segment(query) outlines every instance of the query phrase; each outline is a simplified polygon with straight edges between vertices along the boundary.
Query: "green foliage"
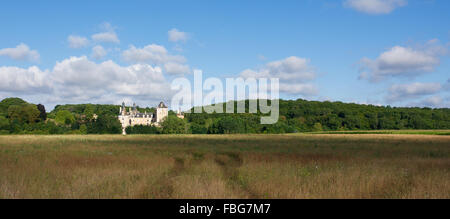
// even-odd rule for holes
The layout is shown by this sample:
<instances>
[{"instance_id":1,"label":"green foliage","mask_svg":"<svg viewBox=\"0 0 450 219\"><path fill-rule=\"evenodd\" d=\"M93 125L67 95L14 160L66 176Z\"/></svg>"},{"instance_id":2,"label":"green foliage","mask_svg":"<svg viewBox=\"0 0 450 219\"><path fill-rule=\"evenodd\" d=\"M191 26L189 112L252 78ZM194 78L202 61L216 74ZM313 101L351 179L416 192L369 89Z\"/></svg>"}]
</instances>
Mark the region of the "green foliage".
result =
<instances>
[{"instance_id":1,"label":"green foliage","mask_svg":"<svg viewBox=\"0 0 450 219\"><path fill-rule=\"evenodd\" d=\"M94 111L94 106L93 108L92 104L87 104L84 110L84 112L83 112L87 120L91 120L93 119Z\"/></svg>"},{"instance_id":2,"label":"green foliage","mask_svg":"<svg viewBox=\"0 0 450 219\"><path fill-rule=\"evenodd\" d=\"M208 128L201 124L193 123L190 126L190 133L195 134L207 134L208 132Z\"/></svg>"},{"instance_id":3,"label":"green foliage","mask_svg":"<svg viewBox=\"0 0 450 219\"><path fill-rule=\"evenodd\" d=\"M446 108L441 109L419 108L404 108L351 104L339 102L323 102L299 100L279 100L279 121L271 125L260 125L260 118L266 115L259 112L255 114L245 113L236 114L218 113L209 114L205 113L186 113L184 120L176 117L174 112L170 111L169 116L159 127L145 126L127 127L127 134L179 134L183 133L202 134L264 133L288 133L322 131L326 132L331 131L384 130L443 129L450 129L450 109ZM0 102L0 129L2 133L23 134L117 134L122 132L121 125L117 118L120 105L79 104L59 105L51 112L47 114L43 105L30 104L18 98L6 98ZM155 108L138 108L139 111L153 113ZM97 114L99 119L93 119L93 114ZM244 101L248 107L249 100ZM235 109L238 104L234 103Z\"/></svg>"},{"instance_id":4,"label":"green foliage","mask_svg":"<svg viewBox=\"0 0 450 219\"><path fill-rule=\"evenodd\" d=\"M84 124L82 124L79 129L80 133L83 134L87 134L87 126Z\"/></svg>"},{"instance_id":5,"label":"green foliage","mask_svg":"<svg viewBox=\"0 0 450 219\"><path fill-rule=\"evenodd\" d=\"M313 127L313 130L316 131L322 131L323 129L321 123L315 123Z\"/></svg>"},{"instance_id":6,"label":"green foliage","mask_svg":"<svg viewBox=\"0 0 450 219\"><path fill-rule=\"evenodd\" d=\"M66 110L61 110L56 113L55 121L59 124L64 124L68 125L72 124L75 120L75 118L73 114L70 111Z\"/></svg>"},{"instance_id":7,"label":"green foliage","mask_svg":"<svg viewBox=\"0 0 450 219\"><path fill-rule=\"evenodd\" d=\"M9 121L6 117L2 116L0 116L0 130L9 130L9 125L10 127Z\"/></svg>"},{"instance_id":8,"label":"green foliage","mask_svg":"<svg viewBox=\"0 0 450 219\"><path fill-rule=\"evenodd\" d=\"M11 121L16 120L20 123L34 123L38 121L39 121L39 117L40 113L36 106L37 105L25 103L27 104L15 105L10 105L8 108L8 116Z\"/></svg>"},{"instance_id":9,"label":"green foliage","mask_svg":"<svg viewBox=\"0 0 450 219\"><path fill-rule=\"evenodd\" d=\"M186 133L186 124L184 120L177 117L173 115L169 115L169 116L165 118L163 122L161 123L162 131L161 133L164 134L182 134Z\"/></svg>"},{"instance_id":10,"label":"green foliage","mask_svg":"<svg viewBox=\"0 0 450 219\"><path fill-rule=\"evenodd\" d=\"M40 113L39 117L41 121L46 121L47 117L47 112L46 114L45 106L41 104L39 104L37 105L37 109L38 109Z\"/></svg>"},{"instance_id":11,"label":"green foliage","mask_svg":"<svg viewBox=\"0 0 450 219\"><path fill-rule=\"evenodd\" d=\"M260 125L259 118L264 115L259 112L256 114L237 114L215 113L211 114L203 113L198 114L194 113L190 113L186 114L186 119L190 125L190 129L193 134L202 133L202 127L206 127L209 133L221 134L226 133L281 133L304 132L318 131L355 130L418 129L450 129L450 109L446 108L441 109L419 108L402 108L367 105L351 104L339 102L324 102L300 100L279 100L280 119L276 124L270 125ZM248 101L246 101L246 107L248 107Z\"/></svg>"},{"instance_id":12,"label":"green foliage","mask_svg":"<svg viewBox=\"0 0 450 219\"><path fill-rule=\"evenodd\" d=\"M212 125L209 130L209 133L216 134L225 134L244 133L245 131L245 124L243 120L239 117L231 116L226 116L219 119L213 124Z\"/></svg>"},{"instance_id":13,"label":"green foliage","mask_svg":"<svg viewBox=\"0 0 450 219\"><path fill-rule=\"evenodd\" d=\"M122 131L121 125L118 119L117 120L117 116L113 116L108 114L103 114L98 116L98 119L92 121L86 124L87 128L87 133L90 134L120 134Z\"/></svg>"},{"instance_id":14,"label":"green foliage","mask_svg":"<svg viewBox=\"0 0 450 219\"><path fill-rule=\"evenodd\" d=\"M129 134L157 134L161 133L161 131L158 127L154 126L147 126L141 125L137 125L132 127L130 126L126 128L126 133Z\"/></svg>"},{"instance_id":15,"label":"green foliage","mask_svg":"<svg viewBox=\"0 0 450 219\"><path fill-rule=\"evenodd\" d=\"M27 104L27 102L19 98L4 98L0 103L0 115L3 116L7 116L8 114L8 108L13 105L20 105Z\"/></svg>"}]
</instances>

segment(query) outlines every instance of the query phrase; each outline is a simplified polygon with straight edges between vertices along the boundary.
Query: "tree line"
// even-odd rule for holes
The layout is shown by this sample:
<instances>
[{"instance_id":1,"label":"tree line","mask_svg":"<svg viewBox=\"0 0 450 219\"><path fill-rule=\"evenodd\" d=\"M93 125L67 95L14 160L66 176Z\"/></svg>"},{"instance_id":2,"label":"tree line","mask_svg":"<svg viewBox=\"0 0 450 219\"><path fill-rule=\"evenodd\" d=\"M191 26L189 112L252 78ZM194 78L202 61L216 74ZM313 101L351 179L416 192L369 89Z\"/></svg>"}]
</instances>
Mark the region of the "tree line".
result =
<instances>
[{"instance_id":1,"label":"tree line","mask_svg":"<svg viewBox=\"0 0 450 219\"><path fill-rule=\"evenodd\" d=\"M413 129L450 129L450 109L446 108L439 109L423 108L414 108L383 106L365 105L359 104L325 101L323 102L299 99L295 100L279 100L279 119L277 123L272 125L264 125L260 124L260 117L265 115L259 112L255 114L243 113L245 114L235 114L217 113L209 114L205 113L197 114L186 114L186 118L192 133L205 133L215 134L238 133L291 133L321 131L369 130L390 130ZM248 112L249 101L246 99L245 104ZM236 111L237 102L233 102Z\"/></svg>"},{"instance_id":2,"label":"tree line","mask_svg":"<svg viewBox=\"0 0 450 219\"><path fill-rule=\"evenodd\" d=\"M248 133L293 133L319 131L372 130L428 129L450 129L450 109L413 108L382 106L366 105L327 101L323 102L298 99L299 100L279 100L279 119L277 123L270 125L259 124L261 116L268 116L259 112L234 114L220 113L185 113L185 119L179 119L173 111L169 111L169 115L159 127L151 126L140 126L128 127L126 130L128 134L225 134ZM0 102L0 134L121 134L121 125L117 117L119 113L119 105L83 104L77 104L57 105L51 112L47 113L44 105L28 103L20 98L6 98ZM155 108L138 108L139 111L151 113L155 112ZM245 100L246 105L248 111L249 101ZM237 108L237 101L231 103Z\"/></svg>"}]
</instances>

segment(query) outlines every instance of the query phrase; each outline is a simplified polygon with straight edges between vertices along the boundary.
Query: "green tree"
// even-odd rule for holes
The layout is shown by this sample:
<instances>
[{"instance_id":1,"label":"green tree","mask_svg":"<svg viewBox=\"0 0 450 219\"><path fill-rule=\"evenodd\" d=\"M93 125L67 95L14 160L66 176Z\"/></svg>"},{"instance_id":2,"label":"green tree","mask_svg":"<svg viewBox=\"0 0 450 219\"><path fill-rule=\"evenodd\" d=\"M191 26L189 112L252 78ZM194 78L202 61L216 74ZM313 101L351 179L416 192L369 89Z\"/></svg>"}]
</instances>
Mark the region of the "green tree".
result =
<instances>
[{"instance_id":1,"label":"green tree","mask_svg":"<svg viewBox=\"0 0 450 219\"><path fill-rule=\"evenodd\" d=\"M137 125L135 126L128 126L126 129L126 133L129 134L159 134L160 132L159 128L155 126L147 126L141 125Z\"/></svg>"},{"instance_id":2,"label":"green tree","mask_svg":"<svg viewBox=\"0 0 450 219\"><path fill-rule=\"evenodd\" d=\"M80 129L79 129L81 134L87 134L87 126L85 124L81 124L83 125L80 125Z\"/></svg>"},{"instance_id":3,"label":"green tree","mask_svg":"<svg viewBox=\"0 0 450 219\"><path fill-rule=\"evenodd\" d=\"M92 120L94 113L94 108L92 104L87 104L85 108L83 113L88 121Z\"/></svg>"},{"instance_id":4,"label":"green tree","mask_svg":"<svg viewBox=\"0 0 450 219\"><path fill-rule=\"evenodd\" d=\"M46 114L45 106L41 104L39 104L38 103L37 108L39 111L40 112L39 117L41 121L46 121L47 117L47 112Z\"/></svg>"},{"instance_id":5,"label":"green tree","mask_svg":"<svg viewBox=\"0 0 450 219\"><path fill-rule=\"evenodd\" d=\"M9 125L10 127L9 121L6 117L2 116L0 116L0 130L9 130Z\"/></svg>"},{"instance_id":6,"label":"green tree","mask_svg":"<svg viewBox=\"0 0 450 219\"><path fill-rule=\"evenodd\" d=\"M66 110L61 110L56 113L55 121L59 124L64 124L68 125L72 124L75 120L74 116L73 115L70 111Z\"/></svg>"},{"instance_id":7,"label":"green tree","mask_svg":"<svg viewBox=\"0 0 450 219\"><path fill-rule=\"evenodd\" d=\"M11 121L16 120L21 123L35 123L39 118L40 113L35 104L22 104L20 105L13 105L9 106L8 111L8 116Z\"/></svg>"},{"instance_id":8,"label":"green tree","mask_svg":"<svg viewBox=\"0 0 450 219\"><path fill-rule=\"evenodd\" d=\"M19 98L4 98L0 103L0 115L7 116L8 116L8 108L13 105L20 105L27 104L27 102Z\"/></svg>"},{"instance_id":9,"label":"green tree","mask_svg":"<svg viewBox=\"0 0 450 219\"><path fill-rule=\"evenodd\" d=\"M226 116L222 118L221 118L214 123L210 128L208 132L214 134L228 134L241 133L245 133L245 126L243 120L238 117L230 116Z\"/></svg>"},{"instance_id":10,"label":"green tree","mask_svg":"<svg viewBox=\"0 0 450 219\"><path fill-rule=\"evenodd\" d=\"M182 134L186 133L186 124L184 120L172 115L169 115L169 116L165 118L163 122L161 123L162 131L163 134Z\"/></svg>"},{"instance_id":11,"label":"green tree","mask_svg":"<svg viewBox=\"0 0 450 219\"><path fill-rule=\"evenodd\" d=\"M190 126L190 132L193 134L207 134L208 129L204 126L206 125L195 123L191 123Z\"/></svg>"},{"instance_id":12,"label":"green tree","mask_svg":"<svg viewBox=\"0 0 450 219\"><path fill-rule=\"evenodd\" d=\"M122 132L122 128L121 124L117 118L117 117L112 115L106 114L102 114L100 115L99 115L97 120L93 120L90 122L86 124L87 128L87 133L90 134L119 134Z\"/></svg>"},{"instance_id":13,"label":"green tree","mask_svg":"<svg viewBox=\"0 0 450 219\"><path fill-rule=\"evenodd\" d=\"M315 123L313 127L313 131L322 131L323 129L321 123Z\"/></svg>"}]
</instances>

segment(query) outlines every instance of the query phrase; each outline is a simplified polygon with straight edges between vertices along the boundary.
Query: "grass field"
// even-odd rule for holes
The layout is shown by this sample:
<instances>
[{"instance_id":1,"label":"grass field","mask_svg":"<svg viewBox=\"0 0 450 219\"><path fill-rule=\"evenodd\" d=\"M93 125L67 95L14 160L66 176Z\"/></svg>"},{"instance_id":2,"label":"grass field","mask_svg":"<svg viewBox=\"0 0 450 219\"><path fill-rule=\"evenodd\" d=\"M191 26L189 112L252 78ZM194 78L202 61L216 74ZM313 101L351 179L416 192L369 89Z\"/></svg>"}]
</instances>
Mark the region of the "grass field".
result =
<instances>
[{"instance_id":1,"label":"grass field","mask_svg":"<svg viewBox=\"0 0 450 219\"><path fill-rule=\"evenodd\" d=\"M367 131L331 131L313 132L310 134L399 134L420 135L450 135L450 130L371 130Z\"/></svg>"},{"instance_id":2,"label":"grass field","mask_svg":"<svg viewBox=\"0 0 450 219\"><path fill-rule=\"evenodd\" d=\"M340 133L336 134L244 135L160 135L122 136L118 135L70 136L0 136L0 198L450 198L450 136L442 135L401 135L371 134L357 135Z\"/></svg>"}]
</instances>

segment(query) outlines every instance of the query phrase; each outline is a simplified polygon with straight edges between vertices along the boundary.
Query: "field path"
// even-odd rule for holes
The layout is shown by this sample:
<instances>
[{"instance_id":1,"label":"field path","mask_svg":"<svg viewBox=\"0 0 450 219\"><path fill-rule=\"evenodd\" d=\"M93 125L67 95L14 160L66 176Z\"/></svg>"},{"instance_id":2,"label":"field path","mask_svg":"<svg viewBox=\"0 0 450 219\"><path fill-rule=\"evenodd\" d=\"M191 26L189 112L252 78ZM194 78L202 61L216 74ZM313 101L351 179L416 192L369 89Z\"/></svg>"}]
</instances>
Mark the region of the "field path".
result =
<instances>
[{"instance_id":1,"label":"field path","mask_svg":"<svg viewBox=\"0 0 450 219\"><path fill-rule=\"evenodd\" d=\"M247 194L248 198L257 199L262 197L258 193L252 190L248 184L240 174L238 168L243 165L243 159L239 153L227 153L223 154L217 154L215 158L216 164L220 166L223 174L224 179L228 184L230 186L241 194Z\"/></svg>"}]
</instances>

